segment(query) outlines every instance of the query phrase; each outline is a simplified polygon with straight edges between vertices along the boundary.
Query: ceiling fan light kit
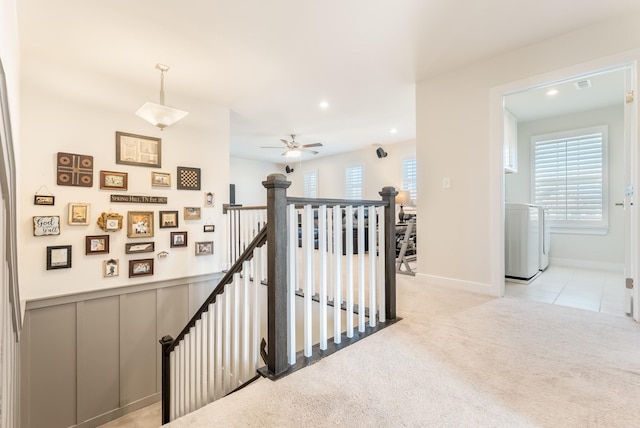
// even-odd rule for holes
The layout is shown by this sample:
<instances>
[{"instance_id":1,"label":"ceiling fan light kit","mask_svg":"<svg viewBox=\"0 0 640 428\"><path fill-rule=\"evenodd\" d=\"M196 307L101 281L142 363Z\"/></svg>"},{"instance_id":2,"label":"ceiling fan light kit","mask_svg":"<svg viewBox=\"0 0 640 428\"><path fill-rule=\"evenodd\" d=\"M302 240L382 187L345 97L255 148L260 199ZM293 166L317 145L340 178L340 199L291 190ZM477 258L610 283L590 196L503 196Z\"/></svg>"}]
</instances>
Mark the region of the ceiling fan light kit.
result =
<instances>
[{"instance_id":1,"label":"ceiling fan light kit","mask_svg":"<svg viewBox=\"0 0 640 428\"><path fill-rule=\"evenodd\" d=\"M170 107L164 105L164 73L169 70L168 66L161 64L157 64L155 68L161 71L160 88L160 103L146 102L136 111L136 115L144 119L153 125L156 126L162 130L166 127L171 125L177 122L186 116L188 112Z\"/></svg>"},{"instance_id":2,"label":"ceiling fan light kit","mask_svg":"<svg viewBox=\"0 0 640 428\"><path fill-rule=\"evenodd\" d=\"M315 143L311 144L301 145L295 142L295 134L291 134L292 140L290 141L283 139L279 140L286 146L286 151L282 153L282 156L294 158L300 157L302 154L302 152L307 152L315 155L319 153L319 152L309 149L312 147L320 147L324 145L321 143ZM262 148L276 148L280 149L282 147L268 146L262 146Z\"/></svg>"}]
</instances>

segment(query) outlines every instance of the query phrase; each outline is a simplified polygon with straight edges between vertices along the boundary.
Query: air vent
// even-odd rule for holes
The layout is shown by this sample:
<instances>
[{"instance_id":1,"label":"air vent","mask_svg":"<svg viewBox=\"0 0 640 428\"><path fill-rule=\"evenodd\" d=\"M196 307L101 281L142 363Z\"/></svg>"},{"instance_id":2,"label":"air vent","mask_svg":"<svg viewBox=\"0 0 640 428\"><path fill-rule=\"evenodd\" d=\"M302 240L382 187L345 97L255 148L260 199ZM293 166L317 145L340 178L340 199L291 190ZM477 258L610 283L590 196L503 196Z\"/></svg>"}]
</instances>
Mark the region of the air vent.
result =
<instances>
[{"instance_id":1,"label":"air vent","mask_svg":"<svg viewBox=\"0 0 640 428\"><path fill-rule=\"evenodd\" d=\"M589 88L592 86L591 81L592 80L587 79L581 80L574 82L576 89L580 90Z\"/></svg>"}]
</instances>

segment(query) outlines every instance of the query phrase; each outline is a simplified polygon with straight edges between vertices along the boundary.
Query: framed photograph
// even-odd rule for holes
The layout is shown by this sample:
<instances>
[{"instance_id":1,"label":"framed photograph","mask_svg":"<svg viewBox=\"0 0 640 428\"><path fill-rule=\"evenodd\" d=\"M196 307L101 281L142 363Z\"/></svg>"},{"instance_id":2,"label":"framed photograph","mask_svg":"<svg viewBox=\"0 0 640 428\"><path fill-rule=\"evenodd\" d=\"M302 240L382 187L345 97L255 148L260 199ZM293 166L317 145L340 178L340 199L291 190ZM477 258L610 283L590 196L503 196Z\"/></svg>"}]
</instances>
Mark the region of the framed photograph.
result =
<instances>
[{"instance_id":1,"label":"framed photograph","mask_svg":"<svg viewBox=\"0 0 640 428\"><path fill-rule=\"evenodd\" d=\"M85 236L85 255L96 254L109 254L109 235L97 235L95 236Z\"/></svg>"},{"instance_id":2,"label":"framed photograph","mask_svg":"<svg viewBox=\"0 0 640 428\"><path fill-rule=\"evenodd\" d=\"M34 205L46 205L51 206L55 205L55 197L51 195L34 195Z\"/></svg>"},{"instance_id":3,"label":"framed photograph","mask_svg":"<svg viewBox=\"0 0 640 428\"><path fill-rule=\"evenodd\" d=\"M123 225L123 216L117 213L109 213L103 212L98 219L97 223L100 228L105 231L112 232L122 229Z\"/></svg>"},{"instance_id":4,"label":"framed photograph","mask_svg":"<svg viewBox=\"0 0 640 428\"><path fill-rule=\"evenodd\" d=\"M201 190L201 168L185 167L177 166L177 189L182 190Z\"/></svg>"},{"instance_id":5,"label":"framed photograph","mask_svg":"<svg viewBox=\"0 0 640 428\"><path fill-rule=\"evenodd\" d=\"M68 204L68 225L89 225L90 213L90 204L86 203L72 203L74 202Z\"/></svg>"},{"instance_id":6,"label":"framed photograph","mask_svg":"<svg viewBox=\"0 0 640 428\"><path fill-rule=\"evenodd\" d=\"M48 270L68 268L71 268L72 264L72 245L64 245L62 246L47 246L47 260L46 269Z\"/></svg>"},{"instance_id":7,"label":"framed photograph","mask_svg":"<svg viewBox=\"0 0 640 428\"><path fill-rule=\"evenodd\" d=\"M154 242L146 242L142 243L125 243L125 250L126 254L152 252L155 250L155 246Z\"/></svg>"},{"instance_id":8,"label":"framed photograph","mask_svg":"<svg viewBox=\"0 0 640 428\"><path fill-rule=\"evenodd\" d=\"M151 175L151 182L152 186L157 187L170 187L171 185L171 177L169 173L156 172L152 172Z\"/></svg>"},{"instance_id":9,"label":"framed photograph","mask_svg":"<svg viewBox=\"0 0 640 428\"><path fill-rule=\"evenodd\" d=\"M104 171L100 170L100 189L119 190L128 190L128 173L124 172Z\"/></svg>"},{"instance_id":10,"label":"framed photograph","mask_svg":"<svg viewBox=\"0 0 640 428\"><path fill-rule=\"evenodd\" d=\"M195 255L198 256L209 255L213 255L213 241L208 241L204 242L196 242L195 245Z\"/></svg>"},{"instance_id":11,"label":"framed photograph","mask_svg":"<svg viewBox=\"0 0 640 428\"><path fill-rule=\"evenodd\" d=\"M130 238L137 238L154 237L153 211L128 211L128 225L127 236Z\"/></svg>"},{"instance_id":12,"label":"framed photograph","mask_svg":"<svg viewBox=\"0 0 640 428\"><path fill-rule=\"evenodd\" d=\"M33 216L33 232L34 236L60 235L60 216Z\"/></svg>"},{"instance_id":13,"label":"framed photograph","mask_svg":"<svg viewBox=\"0 0 640 428\"><path fill-rule=\"evenodd\" d=\"M214 193L210 192L205 192L204 195L204 207L214 207L215 197Z\"/></svg>"},{"instance_id":14,"label":"framed photograph","mask_svg":"<svg viewBox=\"0 0 640 428\"><path fill-rule=\"evenodd\" d=\"M203 232L215 232L215 225L204 225L203 228Z\"/></svg>"},{"instance_id":15,"label":"framed photograph","mask_svg":"<svg viewBox=\"0 0 640 428\"><path fill-rule=\"evenodd\" d=\"M159 211L159 228L178 228L178 211Z\"/></svg>"},{"instance_id":16,"label":"framed photograph","mask_svg":"<svg viewBox=\"0 0 640 428\"><path fill-rule=\"evenodd\" d=\"M57 152L57 184L67 186L93 187L93 167L94 165L93 156L77 154Z\"/></svg>"},{"instance_id":17,"label":"framed photograph","mask_svg":"<svg viewBox=\"0 0 640 428\"><path fill-rule=\"evenodd\" d=\"M186 247L187 245L187 233L188 232L185 231L181 232L171 232L170 243L170 247Z\"/></svg>"},{"instance_id":18,"label":"framed photograph","mask_svg":"<svg viewBox=\"0 0 640 428\"><path fill-rule=\"evenodd\" d=\"M121 164L161 168L161 139L157 138L126 133L116 131L116 163Z\"/></svg>"},{"instance_id":19,"label":"framed photograph","mask_svg":"<svg viewBox=\"0 0 640 428\"><path fill-rule=\"evenodd\" d=\"M184 219L187 220L196 220L201 219L201 211L200 207L185 207L184 210Z\"/></svg>"},{"instance_id":20,"label":"framed photograph","mask_svg":"<svg viewBox=\"0 0 640 428\"><path fill-rule=\"evenodd\" d=\"M150 258L150 259L129 260L129 277L147 276L152 275L154 270L154 259Z\"/></svg>"},{"instance_id":21,"label":"framed photograph","mask_svg":"<svg viewBox=\"0 0 640 428\"><path fill-rule=\"evenodd\" d=\"M119 276L119 259L108 259L103 261L103 276L106 277L114 277Z\"/></svg>"}]
</instances>

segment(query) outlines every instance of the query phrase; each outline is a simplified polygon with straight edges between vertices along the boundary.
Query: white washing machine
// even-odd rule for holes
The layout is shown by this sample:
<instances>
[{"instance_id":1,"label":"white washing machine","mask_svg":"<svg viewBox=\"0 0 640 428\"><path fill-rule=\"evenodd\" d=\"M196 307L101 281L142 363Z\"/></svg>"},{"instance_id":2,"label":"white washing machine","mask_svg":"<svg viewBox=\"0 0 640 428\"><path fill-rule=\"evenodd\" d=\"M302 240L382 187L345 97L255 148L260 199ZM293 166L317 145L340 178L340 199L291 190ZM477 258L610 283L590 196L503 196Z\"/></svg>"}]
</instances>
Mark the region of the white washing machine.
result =
<instances>
[{"instance_id":1,"label":"white washing machine","mask_svg":"<svg viewBox=\"0 0 640 428\"><path fill-rule=\"evenodd\" d=\"M539 206L520 203L505 203L505 277L526 281L531 280L537 275L541 267L541 226L540 218L544 213Z\"/></svg>"}]
</instances>

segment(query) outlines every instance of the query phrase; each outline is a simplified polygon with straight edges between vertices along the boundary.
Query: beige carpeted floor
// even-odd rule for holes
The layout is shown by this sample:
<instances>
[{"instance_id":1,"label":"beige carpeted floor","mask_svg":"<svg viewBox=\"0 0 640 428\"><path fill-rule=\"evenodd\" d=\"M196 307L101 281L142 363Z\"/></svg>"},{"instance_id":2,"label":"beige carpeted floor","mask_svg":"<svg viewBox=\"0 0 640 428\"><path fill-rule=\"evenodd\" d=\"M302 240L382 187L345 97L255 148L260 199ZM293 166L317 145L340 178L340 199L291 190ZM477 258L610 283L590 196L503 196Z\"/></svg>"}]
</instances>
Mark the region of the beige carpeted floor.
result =
<instances>
[{"instance_id":1,"label":"beige carpeted floor","mask_svg":"<svg viewBox=\"0 0 640 428\"><path fill-rule=\"evenodd\" d=\"M399 276L398 311L402 321L307 368L275 382L263 379L239 392L171 423L168 427L316 427L320 426L447 427L619 427L640 425L640 325L624 317L510 298L496 299L429 286L412 277Z\"/></svg>"}]
</instances>

